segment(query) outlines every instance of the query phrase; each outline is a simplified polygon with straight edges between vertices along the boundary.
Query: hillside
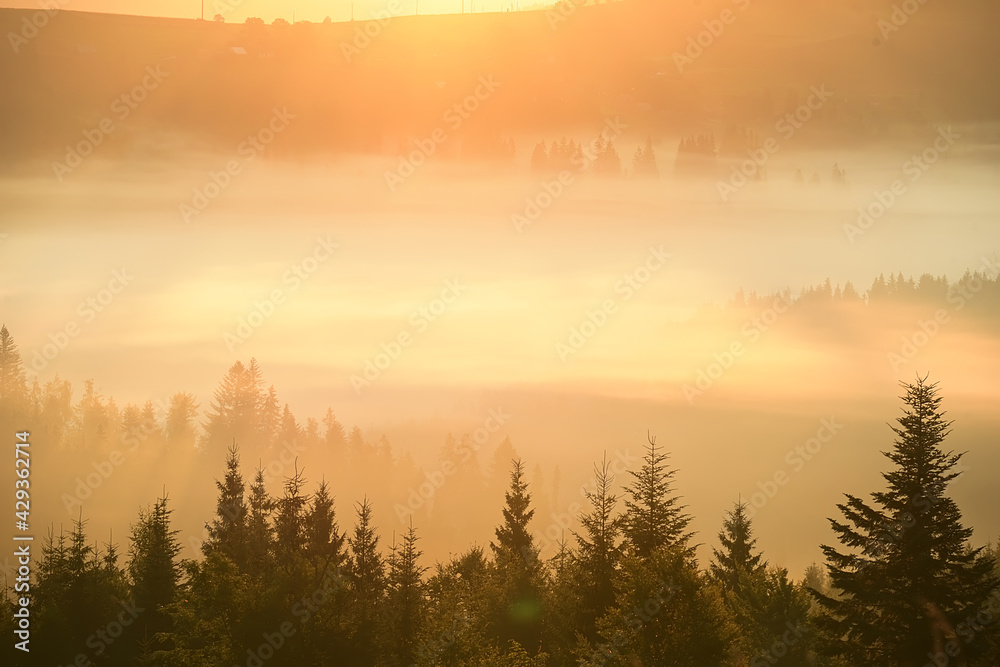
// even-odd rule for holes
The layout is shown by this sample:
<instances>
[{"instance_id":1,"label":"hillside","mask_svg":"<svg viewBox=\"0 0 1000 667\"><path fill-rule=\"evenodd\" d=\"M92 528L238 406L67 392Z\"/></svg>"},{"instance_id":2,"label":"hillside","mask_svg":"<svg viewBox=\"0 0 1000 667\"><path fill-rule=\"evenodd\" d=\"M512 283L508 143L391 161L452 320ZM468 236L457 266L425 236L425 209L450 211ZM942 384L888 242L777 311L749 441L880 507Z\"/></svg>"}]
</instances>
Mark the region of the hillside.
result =
<instances>
[{"instance_id":1,"label":"hillside","mask_svg":"<svg viewBox=\"0 0 1000 667\"><path fill-rule=\"evenodd\" d=\"M482 76L500 84L461 127L462 134L503 135L596 125L604 118L619 115L634 128L656 133L692 131L707 123L767 124L803 102L812 86L826 85L835 97L821 112L827 142L866 141L906 133L911 125L943 122L988 123L1000 117L1000 90L974 82L991 79L1000 51L992 29L1000 15L1000 6L988 1L928 3L890 32L878 23L894 16L891 2L716 1L662 6L644 2L624 2L559 10L490 14L398 17L368 22L264 26L59 11L35 34L23 27L32 11L0 9L0 28L10 44L1 54L0 86L5 90L0 148L9 159L49 156L107 117L117 124L103 151L121 154L158 154L168 140L184 139L178 148L231 146L266 122L274 107L285 107L297 117L281 148L295 154L332 151L381 152L393 149L398 138L425 134L442 122L442 114L475 91ZM124 118L116 101L142 83L147 67L159 68L163 80Z\"/></svg>"}]
</instances>

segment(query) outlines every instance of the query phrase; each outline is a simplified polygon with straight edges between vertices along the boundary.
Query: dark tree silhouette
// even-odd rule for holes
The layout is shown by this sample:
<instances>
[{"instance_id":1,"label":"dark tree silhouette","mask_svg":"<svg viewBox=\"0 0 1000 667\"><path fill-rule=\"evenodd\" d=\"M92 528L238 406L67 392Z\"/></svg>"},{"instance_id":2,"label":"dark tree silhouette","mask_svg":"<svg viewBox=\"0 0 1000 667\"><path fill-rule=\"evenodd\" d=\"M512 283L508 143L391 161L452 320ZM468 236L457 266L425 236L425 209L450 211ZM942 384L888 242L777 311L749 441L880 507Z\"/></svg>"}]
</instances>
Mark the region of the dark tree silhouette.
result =
<instances>
[{"instance_id":1,"label":"dark tree silhouette","mask_svg":"<svg viewBox=\"0 0 1000 667\"><path fill-rule=\"evenodd\" d=\"M657 550L672 547L686 548L693 533L685 532L692 517L684 513L685 506L679 504L679 498L673 494L672 481L675 471L666 467L667 455L658 450L654 437L648 436L648 444L640 471L628 471L633 478L632 483L626 489L624 531L628 552L639 557L647 557Z\"/></svg>"},{"instance_id":2,"label":"dark tree silhouette","mask_svg":"<svg viewBox=\"0 0 1000 667\"><path fill-rule=\"evenodd\" d=\"M274 554L273 540L274 529L270 519L276 503L266 490L264 474L262 469L258 468L251 485L247 504L248 508L247 523L247 569L255 580L265 583L268 573L272 570Z\"/></svg>"},{"instance_id":3,"label":"dark tree silhouette","mask_svg":"<svg viewBox=\"0 0 1000 667\"><path fill-rule=\"evenodd\" d=\"M234 443L228 453L226 463L226 473L223 481L216 481L219 494L217 502L217 517L206 525L209 537L202 546L202 551L206 556L213 552L219 552L235 564L241 572L248 570L247 545L248 541L247 528L248 511L245 499L246 487L240 469L239 447Z\"/></svg>"},{"instance_id":4,"label":"dark tree silhouette","mask_svg":"<svg viewBox=\"0 0 1000 667\"><path fill-rule=\"evenodd\" d=\"M534 653L539 646L541 635L541 600L542 566L538 549L528 528L534 513L524 477L524 467L521 459L515 459L510 476L510 486L505 496L506 503L503 512L503 523L495 530L496 540L491 545L495 561L499 592L496 614L496 631L500 646L507 646L509 641L514 640L524 649Z\"/></svg>"},{"instance_id":5,"label":"dark tree silhouette","mask_svg":"<svg viewBox=\"0 0 1000 667\"><path fill-rule=\"evenodd\" d=\"M167 497L164 495L156 500L152 508L140 510L138 522L132 528L128 573L132 584L132 595L135 605L143 610L134 623L139 637L148 641L155 651L163 646L158 634L170 632L171 626L168 608L177 600L182 571L178 558L181 548L177 537L178 531L171 528L171 511L167 505Z\"/></svg>"},{"instance_id":6,"label":"dark tree silhouette","mask_svg":"<svg viewBox=\"0 0 1000 667\"><path fill-rule=\"evenodd\" d=\"M425 605L425 585L422 578L425 568L418 564L422 553L416 546L418 538L411 522L400 548L393 544L388 560L388 581L385 618L386 630L384 641L391 664L411 665L416 661Z\"/></svg>"},{"instance_id":7,"label":"dark tree silhouette","mask_svg":"<svg viewBox=\"0 0 1000 667\"><path fill-rule=\"evenodd\" d=\"M752 528L746 511L749 504L739 501L734 504L733 510L729 511L718 536L722 549L713 548L714 561L710 565L710 571L714 578L727 590L738 590L741 573L753 575L763 571L767 566L760 553L754 553L756 541L752 536Z\"/></svg>"},{"instance_id":8,"label":"dark tree silhouette","mask_svg":"<svg viewBox=\"0 0 1000 667\"><path fill-rule=\"evenodd\" d=\"M896 436L892 450L883 453L895 466L884 474L887 490L872 493L872 505L848 493L846 502L838 505L844 520L829 520L845 550L823 545L833 586L845 593L841 600L814 593L826 612L820 620L828 635L829 651L861 664L923 664L939 655L950 664L973 664L988 647L996 628L987 624L970 640L960 624L987 608L991 594L1000 584L994 574L994 562L981 550L968 547L972 529L963 527L958 507L947 494L947 485L961 473L955 469L963 455L942 449L951 424L940 407L937 385L920 378L913 384L904 383L904 413L891 428Z\"/></svg>"},{"instance_id":9,"label":"dark tree silhouette","mask_svg":"<svg viewBox=\"0 0 1000 667\"><path fill-rule=\"evenodd\" d=\"M350 549L350 597L352 628L351 644L355 660L360 664L376 664L379 647L380 614L385 597L386 581L385 564L379 550L379 539L375 528L372 524L372 507L367 497L356 506L357 522L352 536L347 538Z\"/></svg>"},{"instance_id":10,"label":"dark tree silhouette","mask_svg":"<svg viewBox=\"0 0 1000 667\"><path fill-rule=\"evenodd\" d=\"M584 492L590 504L590 511L580 515L580 521L583 534L574 533L578 545L576 556L579 566L577 572L580 579L580 596L582 605L579 631L589 638L594 638L596 620L604 615L614 603L615 597L614 583L623 552L621 541L622 518L615 513L617 497L611 490L614 480L606 455L600 465L594 464L594 487Z\"/></svg>"}]
</instances>

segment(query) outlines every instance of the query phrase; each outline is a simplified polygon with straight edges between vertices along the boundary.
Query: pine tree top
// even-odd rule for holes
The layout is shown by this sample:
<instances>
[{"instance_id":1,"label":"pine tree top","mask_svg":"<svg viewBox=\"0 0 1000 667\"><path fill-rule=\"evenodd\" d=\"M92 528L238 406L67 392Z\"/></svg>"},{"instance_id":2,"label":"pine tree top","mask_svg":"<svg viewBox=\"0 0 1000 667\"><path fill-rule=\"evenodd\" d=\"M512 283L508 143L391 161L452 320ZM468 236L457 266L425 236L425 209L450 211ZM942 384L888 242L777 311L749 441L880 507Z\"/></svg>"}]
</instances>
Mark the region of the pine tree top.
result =
<instances>
[{"instance_id":1,"label":"pine tree top","mask_svg":"<svg viewBox=\"0 0 1000 667\"><path fill-rule=\"evenodd\" d=\"M948 483L957 477L961 456L941 447L951 425L941 408L937 384L928 384L926 376L913 383L904 383L903 414L891 428L896 436L893 449L884 453L895 466L883 475L888 488L871 494L871 504L849 493L838 507L844 519L829 519L832 527L844 549L823 545L832 586L844 593L840 599L813 592L826 613L821 621L835 640L834 648L843 655L866 664L887 663L899 664L922 663L935 643L927 620L933 617L955 626L971 611L979 608L1000 582L994 577L992 558L969 546L972 530L963 526L959 509L946 492Z\"/></svg>"},{"instance_id":2,"label":"pine tree top","mask_svg":"<svg viewBox=\"0 0 1000 667\"><path fill-rule=\"evenodd\" d=\"M721 530L718 535L721 549L713 548L714 561L710 565L711 574L730 589L738 588L741 573L754 574L763 571L767 565L759 552L755 552L756 539L754 538L750 519L747 512L748 504L740 499L734 505L732 510L728 511Z\"/></svg>"},{"instance_id":3,"label":"pine tree top","mask_svg":"<svg viewBox=\"0 0 1000 667\"><path fill-rule=\"evenodd\" d=\"M626 496L625 500L624 531L630 550L640 557L649 556L653 551L671 547L688 548L688 542L693 534L685 531L692 518L684 512L686 506L680 504L680 499L673 491L673 477L676 471L667 467L668 455L659 449L653 436L647 435L647 446L640 471L628 471L634 480L625 490Z\"/></svg>"}]
</instances>

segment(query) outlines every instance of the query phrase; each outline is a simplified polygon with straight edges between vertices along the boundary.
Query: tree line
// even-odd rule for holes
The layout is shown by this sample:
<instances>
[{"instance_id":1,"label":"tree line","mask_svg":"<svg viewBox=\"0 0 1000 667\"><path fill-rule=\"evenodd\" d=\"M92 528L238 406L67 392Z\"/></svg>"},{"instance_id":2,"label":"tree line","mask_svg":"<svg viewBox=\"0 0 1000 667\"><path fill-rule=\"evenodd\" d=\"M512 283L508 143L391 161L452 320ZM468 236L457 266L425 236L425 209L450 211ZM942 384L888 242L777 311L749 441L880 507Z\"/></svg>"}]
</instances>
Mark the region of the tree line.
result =
<instances>
[{"instance_id":1,"label":"tree line","mask_svg":"<svg viewBox=\"0 0 1000 667\"><path fill-rule=\"evenodd\" d=\"M494 509L494 539L431 565L422 557L419 525L387 537L373 523L371 501L365 496L353 505L349 529L324 478L310 486L298 464L285 476L280 494L269 494L261 467L246 475L237 443L230 443L199 559L183 559L166 492L141 511L131 528L126 557L116 543L93 544L81 515L67 533L48 533L32 587L34 664L133 665L623 665L995 665L1000 657L1000 583L995 548L971 546L972 531L947 491L963 455L944 448L950 428L937 386L920 378L903 386L903 414L895 421L884 486L867 499L848 493L829 522L838 543L823 546L826 567L814 566L797 582L758 549L746 503L736 502L725 518L708 563L699 563L689 511L677 491L667 452L650 435L641 464L616 481L606 458L597 464L577 530L564 535L555 554L544 558L530 527L536 510L522 459L511 460L503 505ZM2 601L4 634L12 636L12 592ZM7 645L12 664L28 664Z\"/></svg>"}]
</instances>

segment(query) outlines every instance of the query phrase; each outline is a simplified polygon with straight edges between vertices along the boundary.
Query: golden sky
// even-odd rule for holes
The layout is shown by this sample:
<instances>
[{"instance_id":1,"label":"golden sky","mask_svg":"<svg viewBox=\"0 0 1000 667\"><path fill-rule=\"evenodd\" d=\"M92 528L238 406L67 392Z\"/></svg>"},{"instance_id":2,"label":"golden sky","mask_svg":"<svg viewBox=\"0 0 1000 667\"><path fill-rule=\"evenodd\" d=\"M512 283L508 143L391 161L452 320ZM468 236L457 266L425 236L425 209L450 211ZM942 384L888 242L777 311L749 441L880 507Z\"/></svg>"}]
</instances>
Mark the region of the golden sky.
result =
<instances>
[{"instance_id":1,"label":"golden sky","mask_svg":"<svg viewBox=\"0 0 1000 667\"><path fill-rule=\"evenodd\" d=\"M419 2L419 14L454 13L476 11L501 11L537 4L531 1L518 3L514 0L356 0L352 2L348 0L204 0L204 13L206 20L220 13L230 22L242 22L249 16L259 17L269 22L279 17L291 21L294 13L298 20L322 21L327 15L334 21L350 20L352 3L356 19L368 19L376 12L388 11L395 15L413 15ZM144 0L140 3L135 0L49 0L68 10L184 18L198 18L202 10L202 0ZM43 4L38 0L5 0L0 7L17 8L34 8Z\"/></svg>"}]
</instances>

